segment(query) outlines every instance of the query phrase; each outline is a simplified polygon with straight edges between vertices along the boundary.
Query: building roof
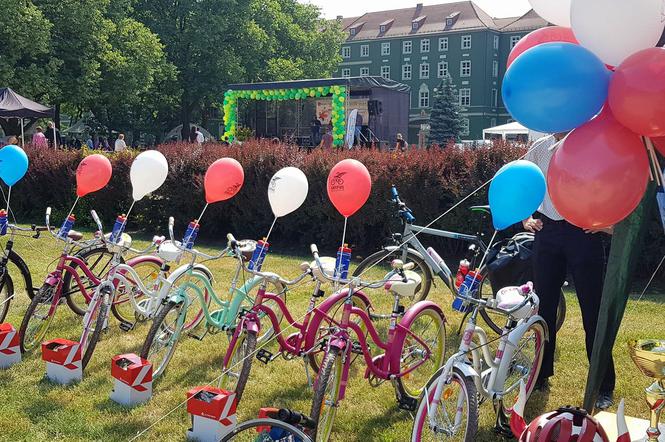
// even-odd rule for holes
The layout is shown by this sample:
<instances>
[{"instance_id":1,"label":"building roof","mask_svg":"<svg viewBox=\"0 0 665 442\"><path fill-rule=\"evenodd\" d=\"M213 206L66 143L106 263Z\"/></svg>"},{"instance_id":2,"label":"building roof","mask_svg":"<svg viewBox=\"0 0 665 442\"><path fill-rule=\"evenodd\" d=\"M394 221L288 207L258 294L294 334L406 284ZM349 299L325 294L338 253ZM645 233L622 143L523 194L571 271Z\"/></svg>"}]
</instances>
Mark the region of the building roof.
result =
<instances>
[{"instance_id":1,"label":"building roof","mask_svg":"<svg viewBox=\"0 0 665 442\"><path fill-rule=\"evenodd\" d=\"M244 90L268 90L281 89L304 88L338 86L345 86L353 89L372 88L379 88L392 90L400 92L410 92L410 86L398 82L390 79L386 79L380 76L363 76L359 77L326 78L322 79L309 79L286 81L233 84L228 85L228 89L237 91Z\"/></svg>"},{"instance_id":2,"label":"building roof","mask_svg":"<svg viewBox=\"0 0 665 442\"><path fill-rule=\"evenodd\" d=\"M536 29L547 25L546 21L541 18L532 10L520 17L494 19L472 1L460 1L458 2L424 6L420 3L413 7L393 10L370 12L359 17L347 18L342 19L342 28L349 33L347 41L402 37L416 35L439 33L446 31L478 30L489 29L500 31L515 31ZM384 33L380 33L380 26L389 22L393 22ZM453 20L452 25L447 26L446 21L449 16ZM349 35L352 28L356 29L355 35ZM419 22L416 30L413 26L414 21Z\"/></svg>"}]
</instances>

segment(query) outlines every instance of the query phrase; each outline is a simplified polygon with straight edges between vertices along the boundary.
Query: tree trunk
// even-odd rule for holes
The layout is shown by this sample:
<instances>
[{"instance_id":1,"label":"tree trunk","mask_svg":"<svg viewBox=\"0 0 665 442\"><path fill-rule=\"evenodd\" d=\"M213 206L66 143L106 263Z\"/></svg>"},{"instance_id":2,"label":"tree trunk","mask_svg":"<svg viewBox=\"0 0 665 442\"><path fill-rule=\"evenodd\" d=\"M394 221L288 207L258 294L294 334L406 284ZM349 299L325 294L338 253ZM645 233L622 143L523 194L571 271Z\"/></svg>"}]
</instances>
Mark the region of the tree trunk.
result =
<instances>
[{"instance_id":1,"label":"tree trunk","mask_svg":"<svg viewBox=\"0 0 665 442\"><path fill-rule=\"evenodd\" d=\"M181 133L182 141L188 142L190 137L191 109L191 104L187 97L187 93L183 91L183 95L181 101L181 122L182 126Z\"/></svg>"}]
</instances>

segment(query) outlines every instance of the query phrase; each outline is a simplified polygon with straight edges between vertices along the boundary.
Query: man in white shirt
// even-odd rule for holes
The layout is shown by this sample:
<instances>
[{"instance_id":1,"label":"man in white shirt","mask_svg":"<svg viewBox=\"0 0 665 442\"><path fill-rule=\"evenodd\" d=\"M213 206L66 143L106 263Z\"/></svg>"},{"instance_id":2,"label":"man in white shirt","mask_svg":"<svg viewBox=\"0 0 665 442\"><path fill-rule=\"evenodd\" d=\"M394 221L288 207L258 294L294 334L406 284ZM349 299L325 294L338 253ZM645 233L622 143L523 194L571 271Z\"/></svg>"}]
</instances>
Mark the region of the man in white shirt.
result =
<instances>
[{"instance_id":1,"label":"man in white shirt","mask_svg":"<svg viewBox=\"0 0 665 442\"><path fill-rule=\"evenodd\" d=\"M554 374L554 360L556 341L556 319L561 288L565 281L567 273L571 272L582 314L587 356L591 356L600 307L603 285L605 261L602 239L595 231L584 230L569 223L558 213L547 193L545 198L535 215L523 221L523 225L526 230L535 233L534 256L533 262L534 268L535 290L540 299L539 313L547 322L549 330L549 341L545 346L542 366L536 388L540 390L547 390L549 386L549 377ZM536 141L525 158L539 166L546 177L550 162L557 148L561 145L566 133L545 136ZM615 381L615 371L613 361L609 366L602 382L596 408L603 409L609 408L612 404Z\"/></svg>"},{"instance_id":2,"label":"man in white shirt","mask_svg":"<svg viewBox=\"0 0 665 442\"><path fill-rule=\"evenodd\" d=\"M205 140L205 138L202 132L196 127L194 127L194 129L196 136L196 141L200 146Z\"/></svg>"},{"instance_id":3,"label":"man in white shirt","mask_svg":"<svg viewBox=\"0 0 665 442\"><path fill-rule=\"evenodd\" d=\"M116 152L121 152L126 150L127 146L124 140L125 136L121 132L118 136L117 140L115 141L114 150Z\"/></svg>"}]
</instances>

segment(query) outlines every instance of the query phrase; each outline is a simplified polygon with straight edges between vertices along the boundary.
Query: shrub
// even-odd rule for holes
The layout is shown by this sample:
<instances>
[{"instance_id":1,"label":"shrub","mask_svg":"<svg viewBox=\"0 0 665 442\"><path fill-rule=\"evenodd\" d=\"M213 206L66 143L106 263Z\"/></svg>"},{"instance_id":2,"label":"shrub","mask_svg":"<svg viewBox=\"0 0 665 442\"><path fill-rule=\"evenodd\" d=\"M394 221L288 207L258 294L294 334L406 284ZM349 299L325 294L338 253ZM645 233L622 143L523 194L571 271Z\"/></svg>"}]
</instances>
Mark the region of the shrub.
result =
<instances>
[{"instance_id":1,"label":"shrub","mask_svg":"<svg viewBox=\"0 0 665 442\"><path fill-rule=\"evenodd\" d=\"M129 220L128 230L165 235L169 215L176 217L176 233L182 234L187 222L198 216L204 205L203 177L207 168L214 160L226 156L236 158L244 167L245 183L238 195L231 200L210 205L202 222L200 240L211 242L222 241L228 231L238 238L257 238L266 234L273 218L266 195L270 177L282 167L293 166L301 168L308 178L310 188L307 200L301 209L277 221L271 240L277 250L308 254L308 244L314 242L331 255L341 240L343 221L327 198L326 179L331 167L343 158L352 157L364 163L372 175L373 189L367 204L349 220L347 238L356 255L365 255L378 249L392 233L399 231L400 225L389 202L391 184L396 184L402 198L413 210L419 225L426 225L488 181L503 164L517 158L524 152L523 147L498 142L490 148L461 149L452 147L402 153L371 150L314 150L312 154L294 147L251 140L240 147L212 144L196 145L181 143L163 145L158 148L168 158L170 170L165 184L152 195L137 203ZM13 192L12 206L20 221L42 223L45 206L53 207L53 224L59 225L75 198L75 170L79 162L88 152L29 149L30 170ZM135 152L108 153L113 165L113 176L107 188L83 198L77 205L77 225L92 225L88 210L95 208L109 230L116 215L127 210L131 202L129 171ZM436 222L434 227L468 233L490 232L490 221L468 210L469 206L487 203L487 186ZM665 245L661 227L654 217L641 270L649 273L655 266ZM429 237L424 241L446 255L461 256L465 245L457 241L446 241Z\"/></svg>"}]
</instances>

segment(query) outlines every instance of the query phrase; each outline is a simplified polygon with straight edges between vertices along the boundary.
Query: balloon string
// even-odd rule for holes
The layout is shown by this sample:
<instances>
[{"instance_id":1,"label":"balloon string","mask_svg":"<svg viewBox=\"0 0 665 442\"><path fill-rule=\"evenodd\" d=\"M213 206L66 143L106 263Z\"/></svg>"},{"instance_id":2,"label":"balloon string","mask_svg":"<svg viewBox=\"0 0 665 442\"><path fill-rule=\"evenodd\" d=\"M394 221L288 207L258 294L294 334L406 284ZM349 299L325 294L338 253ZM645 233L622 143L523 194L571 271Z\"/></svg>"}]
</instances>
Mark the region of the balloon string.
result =
<instances>
[{"instance_id":1,"label":"balloon string","mask_svg":"<svg viewBox=\"0 0 665 442\"><path fill-rule=\"evenodd\" d=\"M348 217L344 217L344 224L343 231L342 240L340 248L343 250L344 248L345 240L347 229L347 225ZM337 275L341 275L342 261L342 259L338 259L338 267L336 270Z\"/></svg>"},{"instance_id":2,"label":"balloon string","mask_svg":"<svg viewBox=\"0 0 665 442\"><path fill-rule=\"evenodd\" d=\"M78 195L70 210L66 218L70 218L68 217L71 216L80 198Z\"/></svg>"},{"instance_id":3,"label":"balloon string","mask_svg":"<svg viewBox=\"0 0 665 442\"><path fill-rule=\"evenodd\" d=\"M9 217L10 209L10 202L12 186L10 186L8 187L7 204L7 208L6 210Z\"/></svg>"},{"instance_id":4,"label":"balloon string","mask_svg":"<svg viewBox=\"0 0 665 442\"><path fill-rule=\"evenodd\" d=\"M268 242L268 240L275 225L277 220L277 217L275 217L273 221L265 238L265 242ZM261 252L263 252L263 248L262 248ZM264 246L261 247L266 247L264 243Z\"/></svg>"},{"instance_id":5,"label":"balloon string","mask_svg":"<svg viewBox=\"0 0 665 442\"><path fill-rule=\"evenodd\" d=\"M657 155L655 150L654 145L651 139L647 137L644 137L648 149L656 177L656 181L661 187L665 187L665 174L660 166Z\"/></svg>"},{"instance_id":6,"label":"balloon string","mask_svg":"<svg viewBox=\"0 0 665 442\"><path fill-rule=\"evenodd\" d=\"M130 215L133 208L136 202L136 200L133 200L123 222L123 223L121 227L121 231L124 231L125 227Z\"/></svg>"}]
</instances>

